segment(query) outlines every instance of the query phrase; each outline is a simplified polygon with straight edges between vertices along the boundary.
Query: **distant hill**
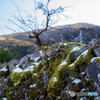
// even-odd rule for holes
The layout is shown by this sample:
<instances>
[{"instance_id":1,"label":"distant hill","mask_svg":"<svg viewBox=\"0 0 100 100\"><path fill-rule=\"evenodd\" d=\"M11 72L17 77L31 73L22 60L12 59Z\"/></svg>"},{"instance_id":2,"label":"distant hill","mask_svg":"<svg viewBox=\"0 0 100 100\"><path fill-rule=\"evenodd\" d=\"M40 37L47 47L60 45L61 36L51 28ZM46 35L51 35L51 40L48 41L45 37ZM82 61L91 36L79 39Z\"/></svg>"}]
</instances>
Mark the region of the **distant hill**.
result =
<instances>
[{"instance_id":1,"label":"distant hill","mask_svg":"<svg viewBox=\"0 0 100 100\"><path fill-rule=\"evenodd\" d=\"M76 23L78 24L73 24L61 26L53 27L54 28L49 28L47 31L40 35L40 37L42 41L43 42L47 42L46 37L49 37L51 44L54 44L58 42L65 42L63 41L72 42L70 41L80 42L80 30L82 34L82 43L87 43L93 38L100 38L100 26L92 25L94 24L82 23ZM29 39L28 35L32 33L30 32L27 32L23 33L17 33L8 35L4 35L0 36L0 49L9 49L15 53L15 55L16 55L20 58L29 53L32 53L28 50L32 47L33 45L33 47L32 51L34 52L36 48L35 48L34 44L35 46L35 39Z\"/></svg>"}]
</instances>

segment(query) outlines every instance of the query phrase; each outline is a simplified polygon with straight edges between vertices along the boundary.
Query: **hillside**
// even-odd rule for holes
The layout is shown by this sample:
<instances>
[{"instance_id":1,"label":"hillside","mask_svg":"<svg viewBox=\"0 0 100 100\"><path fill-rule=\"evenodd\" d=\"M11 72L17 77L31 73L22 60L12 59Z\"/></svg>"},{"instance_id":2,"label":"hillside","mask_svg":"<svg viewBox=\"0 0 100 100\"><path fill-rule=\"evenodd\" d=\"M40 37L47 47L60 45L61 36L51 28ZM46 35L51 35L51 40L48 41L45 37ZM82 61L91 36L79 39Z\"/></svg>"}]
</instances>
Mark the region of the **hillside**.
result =
<instances>
[{"instance_id":1,"label":"hillside","mask_svg":"<svg viewBox=\"0 0 100 100\"><path fill-rule=\"evenodd\" d=\"M53 27L54 28L49 28L47 31L40 35L40 37L43 43L47 42L46 37L49 37L49 39L52 45L53 44L60 42L72 42L70 41L75 42L80 42L80 30L82 34L81 39L82 43L86 43L85 44L90 42L92 38L100 38L100 28L99 26L91 25L93 24L82 23L78 23L76 24L68 25ZM35 43L35 39L29 39L28 35L32 33L30 32L27 32L23 33L18 33L7 35L2 35L0 38L0 48L2 49L6 48L4 49L9 49L16 54L17 58L19 57L19 59L25 55L29 53L34 52L36 50ZM31 49L31 52L29 52L29 49ZM32 49L30 48L33 47Z\"/></svg>"},{"instance_id":2,"label":"hillside","mask_svg":"<svg viewBox=\"0 0 100 100\"><path fill-rule=\"evenodd\" d=\"M2 37L1 35L0 40L0 50L10 50L13 54L14 52L15 58L19 59L27 54L31 53L30 52L29 50L32 46L32 43L28 42L29 41L24 41L12 38L13 37L8 36L4 36Z\"/></svg>"}]
</instances>

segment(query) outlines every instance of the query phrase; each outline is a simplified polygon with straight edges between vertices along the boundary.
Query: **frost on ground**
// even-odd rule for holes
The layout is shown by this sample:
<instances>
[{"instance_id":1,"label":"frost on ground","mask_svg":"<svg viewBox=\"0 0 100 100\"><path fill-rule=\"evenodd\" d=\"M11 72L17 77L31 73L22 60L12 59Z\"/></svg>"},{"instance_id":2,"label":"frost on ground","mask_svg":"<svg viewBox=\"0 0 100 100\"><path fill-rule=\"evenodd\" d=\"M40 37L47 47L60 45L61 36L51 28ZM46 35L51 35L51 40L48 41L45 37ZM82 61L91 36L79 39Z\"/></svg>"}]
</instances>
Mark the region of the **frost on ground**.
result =
<instances>
[{"instance_id":1,"label":"frost on ground","mask_svg":"<svg viewBox=\"0 0 100 100\"><path fill-rule=\"evenodd\" d=\"M80 79L76 79L71 83L73 83L77 84L81 82L81 80Z\"/></svg>"}]
</instances>

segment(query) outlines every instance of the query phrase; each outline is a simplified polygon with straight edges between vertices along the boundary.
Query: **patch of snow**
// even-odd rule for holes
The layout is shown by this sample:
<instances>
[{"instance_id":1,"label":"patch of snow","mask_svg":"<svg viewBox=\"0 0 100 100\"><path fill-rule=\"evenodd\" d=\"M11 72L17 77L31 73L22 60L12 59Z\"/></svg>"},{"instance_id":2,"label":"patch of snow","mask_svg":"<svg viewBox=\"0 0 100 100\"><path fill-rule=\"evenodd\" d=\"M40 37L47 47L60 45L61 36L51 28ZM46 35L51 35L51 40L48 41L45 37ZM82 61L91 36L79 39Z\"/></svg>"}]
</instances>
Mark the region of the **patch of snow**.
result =
<instances>
[{"instance_id":1,"label":"patch of snow","mask_svg":"<svg viewBox=\"0 0 100 100\"><path fill-rule=\"evenodd\" d=\"M69 94L72 92L67 90L65 92Z\"/></svg>"},{"instance_id":2,"label":"patch of snow","mask_svg":"<svg viewBox=\"0 0 100 100\"><path fill-rule=\"evenodd\" d=\"M36 87L36 84L32 85L28 86L31 88Z\"/></svg>"},{"instance_id":3,"label":"patch of snow","mask_svg":"<svg viewBox=\"0 0 100 100\"><path fill-rule=\"evenodd\" d=\"M5 72L9 70L7 69L5 65L1 70L0 68L0 71L4 71Z\"/></svg>"},{"instance_id":4,"label":"patch of snow","mask_svg":"<svg viewBox=\"0 0 100 100\"><path fill-rule=\"evenodd\" d=\"M74 47L70 52L77 51L81 48L78 46Z\"/></svg>"},{"instance_id":5,"label":"patch of snow","mask_svg":"<svg viewBox=\"0 0 100 100\"><path fill-rule=\"evenodd\" d=\"M34 72L33 77L34 75L37 76L37 73L35 73Z\"/></svg>"},{"instance_id":6,"label":"patch of snow","mask_svg":"<svg viewBox=\"0 0 100 100\"><path fill-rule=\"evenodd\" d=\"M32 63L35 64L37 68L37 66L41 63L41 61L40 62L36 62Z\"/></svg>"},{"instance_id":7,"label":"patch of snow","mask_svg":"<svg viewBox=\"0 0 100 100\"><path fill-rule=\"evenodd\" d=\"M84 72L79 73L82 75L83 75L86 73Z\"/></svg>"},{"instance_id":8,"label":"patch of snow","mask_svg":"<svg viewBox=\"0 0 100 100\"><path fill-rule=\"evenodd\" d=\"M63 43L64 46L67 46L67 43Z\"/></svg>"},{"instance_id":9,"label":"patch of snow","mask_svg":"<svg viewBox=\"0 0 100 100\"><path fill-rule=\"evenodd\" d=\"M85 50L81 55L83 55L84 58L87 54L88 52L88 50Z\"/></svg>"},{"instance_id":10,"label":"patch of snow","mask_svg":"<svg viewBox=\"0 0 100 100\"><path fill-rule=\"evenodd\" d=\"M34 60L35 62L41 57L39 56L40 57L36 57Z\"/></svg>"},{"instance_id":11,"label":"patch of snow","mask_svg":"<svg viewBox=\"0 0 100 100\"><path fill-rule=\"evenodd\" d=\"M17 68L13 70L13 72L22 73L23 71L21 68L17 67Z\"/></svg>"},{"instance_id":12,"label":"patch of snow","mask_svg":"<svg viewBox=\"0 0 100 100\"><path fill-rule=\"evenodd\" d=\"M7 100L7 98L2 98L2 100Z\"/></svg>"},{"instance_id":13,"label":"patch of snow","mask_svg":"<svg viewBox=\"0 0 100 100\"><path fill-rule=\"evenodd\" d=\"M81 82L81 80L80 79L76 79L71 83L73 83L77 84Z\"/></svg>"},{"instance_id":14,"label":"patch of snow","mask_svg":"<svg viewBox=\"0 0 100 100\"><path fill-rule=\"evenodd\" d=\"M86 90L84 87L82 90L81 88L81 92Z\"/></svg>"},{"instance_id":15,"label":"patch of snow","mask_svg":"<svg viewBox=\"0 0 100 100\"><path fill-rule=\"evenodd\" d=\"M19 64L15 66L18 67L19 67L19 65Z\"/></svg>"},{"instance_id":16,"label":"patch of snow","mask_svg":"<svg viewBox=\"0 0 100 100\"><path fill-rule=\"evenodd\" d=\"M74 80L74 78L74 77L70 79L73 80Z\"/></svg>"},{"instance_id":17,"label":"patch of snow","mask_svg":"<svg viewBox=\"0 0 100 100\"><path fill-rule=\"evenodd\" d=\"M68 66L71 67L75 64L73 63Z\"/></svg>"},{"instance_id":18,"label":"patch of snow","mask_svg":"<svg viewBox=\"0 0 100 100\"><path fill-rule=\"evenodd\" d=\"M85 77L86 81L89 81L89 79Z\"/></svg>"},{"instance_id":19,"label":"patch of snow","mask_svg":"<svg viewBox=\"0 0 100 100\"><path fill-rule=\"evenodd\" d=\"M53 79L53 82L56 82L57 80L57 78L55 76Z\"/></svg>"},{"instance_id":20,"label":"patch of snow","mask_svg":"<svg viewBox=\"0 0 100 100\"><path fill-rule=\"evenodd\" d=\"M62 66L67 64L66 60L65 60L58 66Z\"/></svg>"},{"instance_id":21,"label":"patch of snow","mask_svg":"<svg viewBox=\"0 0 100 100\"><path fill-rule=\"evenodd\" d=\"M44 53L41 49L39 52L42 57L44 57Z\"/></svg>"},{"instance_id":22,"label":"patch of snow","mask_svg":"<svg viewBox=\"0 0 100 100\"><path fill-rule=\"evenodd\" d=\"M95 59L100 58L100 57L93 57L91 60L92 63Z\"/></svg>"},{"instance_id":23,"label":"patch of snow","mask_svg":"<svg viewBox=\"0 0 100 100\"><path fill-rule=\"evenodd\" d=\"M29 67L28 66L25 70L24 68L24 72L29 71L33 71L34 70L34 66L33 65Z\"/></svg>"},{"instance_id":24,"label":"patch of snow","mask_svg":"<svg viewBox=\"0 0 100 100\"><path fill-rule=\"evenodd\" d=\"M46 59L49 60L50 60L50 58Z\"/></svg>"},{"instance_id":25,"label":"patch of snow","mask_svg":"<svg viewBox=\"0 0 100 100\"><path fill-rule=\"evenodd\" d=\"M16 86L18 84L19 84L20 81L19 81L13 85Z\"/></svg>"},{"instance_id":26,"label":"patch of snow","mask_svg":"<svg viewBox=\"0 0 100 100\"><path fill-rule=\"evenodd\" d=\"M59 95L58 99L61 99Z\"/></svg>"}]
</instances>

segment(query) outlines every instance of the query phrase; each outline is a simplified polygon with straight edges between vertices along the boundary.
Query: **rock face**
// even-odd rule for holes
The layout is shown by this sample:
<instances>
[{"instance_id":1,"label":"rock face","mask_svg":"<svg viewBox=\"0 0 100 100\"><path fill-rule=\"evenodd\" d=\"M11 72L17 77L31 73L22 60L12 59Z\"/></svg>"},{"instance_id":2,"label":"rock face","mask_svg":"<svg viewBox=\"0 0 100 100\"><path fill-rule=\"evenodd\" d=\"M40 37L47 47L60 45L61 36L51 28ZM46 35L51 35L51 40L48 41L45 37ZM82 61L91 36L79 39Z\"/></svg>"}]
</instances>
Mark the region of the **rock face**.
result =
<instances>
[{"instance_id":1,"label":"rock face","mask_svg":"<svg viewBox=\"0 0 100 100\"><path fill-rule=\"evenodd\" d=\"M8 63L10 74L14 68L18 63L19 65L19 60L13 60Z\"/></svg>"},{"instance_id":2,"label":"rock face","mask_svg":"<svg viewBox=\"0 0 100 100\"><path fill-rule=\"evenodd\" d=\"M7 100L56 100L80 100L85 99L90 100L94 100L98 98L98 94L97 97L86 96L79 96L74 93L77 92L93 92L97 91L99 94L100 90L100 58L95 55L94 50L97 45L93 44L93 45L90 49L87 45L81 44L77 42L72 42L68 43L60 43L50 46L46 46L41 48L40 51L40 55L31 54L27 55L24 57L19 61L18 62L13 60L14 61L9 62L8 65L7 65L0 67L0 74L3 78L4 77L5 82L0 81L3 85L1 87L6 86L2 91L2 98L7 98ZM73 90L74 95L70 93L72 93ZM96 40L95 43L97 43Z\"/></svg>"},{"instance_id":3,"label":"rock face","mask_svg":"<svg viewBox=\"0 0 100 100\"><path fill-rule=\"evenodd\" d=\"M94 47L94 51L96 55L96 56L100 57L100 44Z\"/></svg>"},{"instance_id":4,"label":"rock face","mask_svg":"<svg viewBox=\"0 0 100 100\"><path fill-rule=\"evenodd\" d=\"M87 69L87 73L90 79L93 81L100 87L100 83L98 75L100 72L100 66L96 61L95 59L89 66Z\"/></svg>"},{"instance_id":5,"label":"rock face","mask_svg":"<svg viewBox=\"0 0 100 100\"><path fill-rule=\"evenodd\" d=\"M23 67L22 68L26 67L27 65L27 67L31 65L30 62L30 60L35 60L33 59L37 57L37 55L35 54L29 54L25 56L20 60L19 65Z\"/></svg>"}]
</instances>

